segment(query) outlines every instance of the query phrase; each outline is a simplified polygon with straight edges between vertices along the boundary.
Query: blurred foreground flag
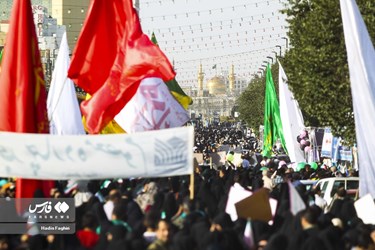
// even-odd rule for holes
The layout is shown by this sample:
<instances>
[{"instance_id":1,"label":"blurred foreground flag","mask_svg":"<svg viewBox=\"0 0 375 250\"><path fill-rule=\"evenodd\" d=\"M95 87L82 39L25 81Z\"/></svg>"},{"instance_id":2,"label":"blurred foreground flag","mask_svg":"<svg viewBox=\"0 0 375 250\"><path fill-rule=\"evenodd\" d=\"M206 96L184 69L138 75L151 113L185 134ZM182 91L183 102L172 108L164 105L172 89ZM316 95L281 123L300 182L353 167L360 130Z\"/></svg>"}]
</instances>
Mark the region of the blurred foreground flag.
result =
<instances>
[{"instance_id":1,"label":"blurred foreground flag","mask_svg":"<svg viewBox=\"0 0 375 250\"><path fill-rule=\"evenodd\" d=\"M160 78L165 82L173 79L175 75L171 64L164 54L142 31L139 20L131 0L93 0L89 9L88 14L74 52L68 75L80 87L93 97L81 103L81 110L86 119L86 129L91 133L99 133L101 129L117 115L131 99L137 91L139 85L142 80L149 77L155 77Z\"/></svg>"},{"instance_id":2,"label":"blurred foreground flag","mask_svg":"<svg viewBox=\"0 0 375 250\"><path fill-rule=\"evenodd\" d=\"M164 129L169 128L183 126L189 119L188 113L177 101L171 94L163 80L159 78L146 78L141 81L141 83L136 93L132 98L115 118L115 120L126 132L131 133L152 130Z\"/></svg>"},{"instance_id":3,"label":"blurred foreground flag","mask_svg":"<svg viewBox=\"0 0 375 250\"><path fill-rule=\"evenodd\" d=\"M2 60L2 69L0 75L0 131L6 131L28 133L48 133L49 129L46 106L46 94L44 77L32 13L30 0L23 1L23 0L14 1L10 22L9 31L6 38L6 43Z\"/></svg>"},{"instance_id":4,"label":"blurred foreground flag","mask_svg":"<svg viewBox=\"0 0 375 250\"><path fill-rule=\"evenodd\" d=\"M373 117L375 113L375 51L366 27L358 8L354 0L340 0L341 11L342 15L345 41L347 52L350 76L354 115L356 128L356 136L358 148L359 162L359 177L360 175L359 189L361 197L369 193L375 198L375 145L373 141L375 137L375 121Z\"/></svg>"},{"instance_id":5,"label":"blurred foreground flag","mask_svg":"<svg viewBox=\"0 0 375 250\"><path fill-rule=\"evenodd\" d=\"M44 77L38 45L30 0L14 0L11 14L9 31L6 38L6 43L2 60L0 78L0 131L6 131L24 133L49 133L49 128L46 104L46 94ZM49 195L49 189L53 186L53 182L43 182L36 180L18 178L16 185L16 197L29 198L33 197L35 189L43 189L45 195Z\"/></svg>"},{"instance_id":6,"label":"blurred foreground flag","mask_svg":"<svg viewBox=\"0 0 375 250\"><path fill-rule=\"evenodd\" d=\"M56 134L63 135L85 134L81 118L81 114L73 81L67 77L67 72L70 64L69 51L66 32L63 35L53 73L50 87L47 100L47 105L48 115L50 122L50 134Z\"/></svg>"}]
</instances>

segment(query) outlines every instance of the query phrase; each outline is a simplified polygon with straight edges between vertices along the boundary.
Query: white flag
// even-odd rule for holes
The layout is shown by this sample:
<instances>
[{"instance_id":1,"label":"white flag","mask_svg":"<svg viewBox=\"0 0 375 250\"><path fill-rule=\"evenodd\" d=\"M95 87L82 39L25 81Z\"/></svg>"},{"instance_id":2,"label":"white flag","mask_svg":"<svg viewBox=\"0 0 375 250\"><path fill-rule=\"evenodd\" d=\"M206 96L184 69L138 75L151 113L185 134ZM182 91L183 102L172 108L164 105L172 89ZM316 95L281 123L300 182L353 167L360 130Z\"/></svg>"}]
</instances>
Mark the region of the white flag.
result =
<instances>
[{"instance_id":1,"label":"white flag","mask_svg":"<svg viewBox=\"0 0 375 250\"><path fill-rule=\"evenodd\" d=\"M120 112L116 115L115 120L127 133L131 133L145 131L177 127L184 125L189 120L189 116L187 112L176 100L171 94L163 80L159 78L152 77L143 79L140 84L136 93Z\"/></svg>"},{"instance_id":2,"label":"white flag","mask_svg":"<svg viewBox=\"0 0 375 250\"><path fill-rule=\"evenodd\" d=\"M287 82L288 80L283 68L279 61L279 95L280 111L280 115L282 120L282 124L284 136L288 153L291 162L301 162L305 161L304 156L304 152L300 148L299 144L297 141L297 137L302 129L304 129L304 120L300 109L299 108L298 103L294 98L293 93L289 89Z\"/></svg>"},{"instance_id":3,"label":"white flag","mask_svg":"<svg viewBox=\"0 0 375 250\"><path fill-rule=\"evenodd\" d=\"M246 225L244 232L244 234L243 238L245 243L250 250L254 248L255 244L254 240L254 236L252 228L250 219L248 219Z\"/></svg>"},{"instance_id":4,"label":"white flag","mask_svg":"<svg viewBox=\"0 0 375 250\"><path fill-rule=\"evenodd\" d=\"M298 192L290 181L288 181L289 193L290 206L290 210L293 215L295 215L300 211L306 209L306 205L302 199Z\"/></svg>"},{"instance_id":5,"label":"white flag","mask_svg":"<svg viewBox=\"0 0 375 250\"><path fill-rule=\"evenodd\" d=\"M354 0L340 0L340 2L348 61L349 67L353 107L355 122L357 144L359 160L359 174L360 178L359 189L361 197L369 193L375 198L375 145L374 141L375 135L375 121L374 117L375 113L375 51L366 27L358 8Z\"/></svg>"},{"instance_id":6,"label":"white flag","mask_svg":"<svg viewBox=\"0 0 375 250\"><path fill-rule=\"evenodd\" d=\"M252 195L252 192L245 189L240 185L237 183L236 183L230 188L229 192L226 207L225 212L230 215L232 221L236 221L238 218L237 210L236 209L235 204L240 201Z\"/></svg>"},{"instance_id":7,"label":"white flag","mask_svg":"<svg viewBox=\"0 0 375 250\"><path fill-rule=\"evenodd\" d=\"M67 74L70 62L69 51L66 34L65 32L62 39L53 74L47 100L47 108L50 125L50 133L62 135L68 134L72 135L77 134L85 134L81 118L81 114L74 86L73 81L68 78Z\"/></svg>"},{"instance_id":8,"label":"white flag","mask_svg":"<svg viewBox=\"0 0 375 250\"><path fill-rule=\"evenodd\" d=\"M358 200L354 202L354 206L356 210L356 212L359 218L366 224L375 224L375 206L374 199L371 194L367 194Z\"/></svg>"}]
</instances>

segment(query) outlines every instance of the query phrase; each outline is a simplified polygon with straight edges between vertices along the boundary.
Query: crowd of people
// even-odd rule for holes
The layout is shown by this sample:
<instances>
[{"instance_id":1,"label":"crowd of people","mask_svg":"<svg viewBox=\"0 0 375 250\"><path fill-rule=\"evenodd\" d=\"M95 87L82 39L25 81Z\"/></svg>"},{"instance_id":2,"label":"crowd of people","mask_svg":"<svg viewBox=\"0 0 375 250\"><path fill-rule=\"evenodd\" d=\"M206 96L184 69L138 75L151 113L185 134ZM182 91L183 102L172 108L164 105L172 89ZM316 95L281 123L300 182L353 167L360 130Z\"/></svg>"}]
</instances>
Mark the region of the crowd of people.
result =
<instances>
[{"instance_id":1,"label":"crowd of people","mask_svg":"<svg viewBox=\"0 0 375 250\"><path fill-rule=\"evenodd\" d=\"M213 152L217 152L222 145L230 145L234 149L242 147L242 159L250 164L233 167L229 164L212 168L206 165L201 165L195 168L194 177L194 196L192 200L190 185L190 176L180 176L160 178L144 178L78 181L58 181L50 196L54 198L68 197L74 198L76 207L76 233L48 235L39 234L7 235L0 235L0 250L11 249L29 249L42 250L46 249L107 250L125 249L134 250L142 249L157 250L239 250L243 249L288 250L307 249L311 250L375 249L375 225L365 224L357 215L353 200L348 197L344 188L339 188L332 203L328 205L321 200L319 187L309 190L297 180L325 178L336 175L336 170L329 168L314 169L308 164L297 172L284 161L274 157L254 161L252 156L257 153L257 139L252 135L248 136L241 128L226 123L207 126L195 125L195 152L201 152L207 156ZM230 215L225 212L230 188L255 191L266 189L270 196L278 201L272 223L258 220L249 220L240 217L233 221ZM307 207L294 215L290 210L290 183L298 183L294 186ZM17 187L9 180L0 181L2 197L14 197L14 191ZM245 228L250 225L251 233L247 236ZM355 176L358 172L352 171L348 174Z\"/></svg>"}]
</instances>

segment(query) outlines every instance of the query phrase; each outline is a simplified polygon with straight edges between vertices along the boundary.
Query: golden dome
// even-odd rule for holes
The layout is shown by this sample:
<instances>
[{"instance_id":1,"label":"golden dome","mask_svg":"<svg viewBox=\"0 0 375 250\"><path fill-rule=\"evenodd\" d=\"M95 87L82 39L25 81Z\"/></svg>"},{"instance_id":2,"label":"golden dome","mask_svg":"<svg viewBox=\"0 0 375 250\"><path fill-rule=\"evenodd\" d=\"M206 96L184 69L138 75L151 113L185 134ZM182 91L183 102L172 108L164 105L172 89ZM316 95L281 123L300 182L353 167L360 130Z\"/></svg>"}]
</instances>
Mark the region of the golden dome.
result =
<instances>
[{"instance_id":1,"label":"golden dome","mask_svg":"<svg viewBox=\"0 0 375 250\"><path fill-rule=\"evenodd\" d=\"M209 92L209 94L214 95L225 95L227 91L225 82L224 77L218 76L216 76L212 78L207 82L207 88Z\"/></svg>"}]
</instances>

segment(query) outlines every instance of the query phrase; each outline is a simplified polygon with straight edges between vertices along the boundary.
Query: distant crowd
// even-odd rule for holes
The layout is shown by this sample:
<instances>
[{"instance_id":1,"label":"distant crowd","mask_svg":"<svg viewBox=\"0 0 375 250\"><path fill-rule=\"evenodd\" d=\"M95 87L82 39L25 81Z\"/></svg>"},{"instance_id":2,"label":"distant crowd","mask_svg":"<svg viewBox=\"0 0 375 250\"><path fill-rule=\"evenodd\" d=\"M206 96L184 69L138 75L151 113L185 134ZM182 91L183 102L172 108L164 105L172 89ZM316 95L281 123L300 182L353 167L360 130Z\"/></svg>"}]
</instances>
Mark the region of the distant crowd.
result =
<instances>
[{"instance_id":1,"label":"distant crowd","mask_svg":"<svg viewBox=\"0 0 375 250\"><path fill-rule=\"evenodd\" d=\"M243 250L247 249L284 250L306 249L311 250L375 249L375 225L364 223L357 215L353 199L348 196L345 188L339 187L331 204L327 204L321 197L321 190L317 188L308 189L300 180L320 179L337 176L337 169L319 164L319 168L312 168L309 163L297 172L285 160L275 157L269 159L257 155L258 142L254 134L248 134L236 125L224 123L207 126L195 125L195 152L200 152L207 155L218 150L221 145L230 145L233 150L240 147L245 164L238 166L232 166L230 160L224 165L213 168L205 164L197 166L194 173L194 199L190 191L190 176L179 176L164 178L143 178L79 181L57 181L55 189L51 190L50 198L67 197L74 198L76 209L76 234L48 234L0 235L0 250L10 249L51 250L67 249L78 250L111 250L122 249L135 250L139 249L160 250ZM240 192L248 190L253 192L266 189L269 197L277 200L277 206L271 222L241 218L233 219L226 211L230 189ZM306 207L296 214L292 214L290 183L297 191ZM0 181L1 197L14 197L16 186L12 180L4 179ZM359 176L355 170L340 174L346 176ZM43 193L36 191L34 197L42 197Z\"/></svg>"}]
</instances>

